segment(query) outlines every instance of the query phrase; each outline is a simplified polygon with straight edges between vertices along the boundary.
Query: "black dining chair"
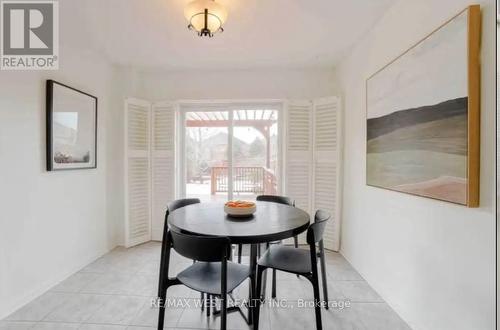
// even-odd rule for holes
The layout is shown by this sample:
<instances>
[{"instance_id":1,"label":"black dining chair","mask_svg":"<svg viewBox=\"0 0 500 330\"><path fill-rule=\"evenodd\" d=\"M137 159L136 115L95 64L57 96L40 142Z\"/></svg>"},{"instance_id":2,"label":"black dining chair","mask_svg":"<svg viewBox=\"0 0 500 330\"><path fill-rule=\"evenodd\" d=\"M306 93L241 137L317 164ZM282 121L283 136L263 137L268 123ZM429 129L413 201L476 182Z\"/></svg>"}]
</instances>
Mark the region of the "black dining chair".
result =
<instances>
[{"instance_id":1,"label":"black dining chair","mask_svg":"<svg viewBox=\"0 0 500 330\"><path fill-rule=\"evenodd\" d=\"M326 263L325 256L324 243L322 239L318 244L318 250L317 257L319 258L321 269L322 284L323 294L323 301L328 302L328 290L326 270ZM329 219L331 215L327 212L322 210L318 210L315 215L314 221L316 222ZM273 285L272 298L276 298L276 286L273 281ZM325 309L329 309L328 304L324 304ZM274 276L272 280L275 281L275 277ZM273 276L275 271L273 270ZM264 285L265 288L265 282Z\"/></svg>"},{"instance_id":2,"label":"black dining chair","mask_svg":"<svg viewBox=\"0 0 500 330\"><path fill-rule=\"evenodd\" d=\"M328 302L328 289L327 285L326 264L324 246L323 240L318 241L318 251L317 256L320 260L321 272L322 279L323 297L324 305L325 309L329 309ZM315 223L330 219L331 215L327 212L322 210L318 210L315 215Z\"/></svg>"},{"instance_id":3,"label":"black dining chair","mask_svg":"<svg viewBox=\"0 0 500 330\"><path fill-rule=\"evenodd\" d=\"M228 293L230 293L244 281L250 277L252 291L251 289L250 299L253 299L255 291L255 283L254 276L249 266L227 261L231 256L232 249L229 238L223 237L216 237L200 236L184 234L169 230L166 235L165 264L165 271L168 275L171 248L184 257L198 261L193 264L172 278L167 276L163 277L161 285L162 290L159 296L160 307L158 321L158 330L163 329L165 313L165 304L168 288L174 285L184 285L196 291L203 292L220 299L221 311L221 329L225 330L227 327L227 301Z\"/></svg>"},{"instance_id":4,"label":"black dining chair","mask_svg":"<svg viewBox=\"0 0 500 330\"><path fill-rule=\"evenodd\" d=\"M295 201L292 199L288 197L283 196L267 195L260 195L256 197L256 201L261 201L272 202L291 206L295 207ZM295 236L293 237L294 241L294 246L298 248L298 238L299 237Z\"/></svg>"},{"instance_id":5,"label":"black dining chair","mask_svg":"<svg viewBox=\"0 0 500 330\"><path fill-rule=\"evenodd\" d=\"M312 283L314 295L314 301L316 321L316 330L322 330L321 312L317 263L317 253L316 244L323 240L323 235L327 221L331 216L326 212L320 210L316 212L316 216L319 220L310 225L307 231L307 243L309 246L309 250L299 249L282 245L272 245L258 261L257 272L257 292L261 291L263 273L266 269L270 268L303 276L307 278ZM260 299L256 299L256 303L254 311L254 330L258 329L259 322L260 306L261 302Z\"/></svg>"},{"instance_id":6,"label":"black dining chair","mask_svg":"<svg viewBox=\"0 0 500 330\"><path fill-rule=\"evenodd\" d=\"M290 198L285 196L269 195L260 195L256 197L256 201L263 201L277 203L291 206L295 207L295 201ZM272 298L276 298L276 270L273 270L272 275ZM294 236L294 245L297 249L298 245L298 237ZM269 248L270 244L277 244L282 242L271 242L266 244L266 248ZM238 259L240 261L241 249L239 246ZM266 279L265 277L263 287L265 291L266 285ZM260 251L260 244L259 246L259 253ZM260 258L260 252L259 255Z\"/></svg>"},{"instance_id":7,"label":"black dining chair","mask_svg":"<svg viewBox=\"0 0 500 330\"><path fill-rule=\"evenodd\" d=\"M291 198L283 196L271 195L258 195L256 198L257 201L261 201L272 202L291 206L295 206L295 202ZM242 244L238 244L238 263L241 263L242 251ZM294 241L295 247L298 247L298 240L297 236L294 236ZM260 245L259 248L260 250Z\"/></svg>"},{"instance_id":8,"label":"black dining chair","mask_svg":"<svg viewBox=\"0 0 500 330\"><path fill-rule=\"evenodd\" d=\"M165 258L164 254L166 250L166 240L168 229L168 217L170 213L180 208L190 205L200 203L200 199L196 198L189 198L185 199L180 199L172 201L168 204L167 209L165 213L162 243L160 261L159 277L158 294L158 298L160 295L162 290L161 285L163 279L166 275L168 278L168 273L164 273L164 268ZM204 301L204 297L202 292L201 297L202 302Z\"/></svg>"}]
</instances>

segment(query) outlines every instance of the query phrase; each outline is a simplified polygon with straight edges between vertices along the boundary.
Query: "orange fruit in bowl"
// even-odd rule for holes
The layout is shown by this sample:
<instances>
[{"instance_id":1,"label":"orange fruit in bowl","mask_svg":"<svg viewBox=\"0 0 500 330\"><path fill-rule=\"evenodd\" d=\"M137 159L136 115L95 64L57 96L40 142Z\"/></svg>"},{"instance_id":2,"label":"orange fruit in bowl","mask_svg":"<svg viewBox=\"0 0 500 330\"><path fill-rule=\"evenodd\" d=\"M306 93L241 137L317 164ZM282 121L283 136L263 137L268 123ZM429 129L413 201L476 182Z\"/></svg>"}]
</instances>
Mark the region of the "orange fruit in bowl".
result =
<instances>
[{"instance_id":1,"label":"orange fruit in bowl","mask_svg":"<svg viewBox=\"0 0 500 330\"><path fill-rule=\"evenodd\" d=\"M230 201L225 204L225 205L229 207L240 208L245 208L254 207L256 203L249 201L235 200L237 201Z\"/></svg>"},{"instance_id":2,"label":"orange fruit in bowl","mask_svg":"<svg viewBox=\"0 0 500 330\"><path fill-rule=\"evenodd\" d=\"M250 216L256 212L256 203L250 201L234 200L233 201L229 201L225 203L224 209L225 213L232 217L239 217L241 218Z\"/></svg>"}]
</instances>

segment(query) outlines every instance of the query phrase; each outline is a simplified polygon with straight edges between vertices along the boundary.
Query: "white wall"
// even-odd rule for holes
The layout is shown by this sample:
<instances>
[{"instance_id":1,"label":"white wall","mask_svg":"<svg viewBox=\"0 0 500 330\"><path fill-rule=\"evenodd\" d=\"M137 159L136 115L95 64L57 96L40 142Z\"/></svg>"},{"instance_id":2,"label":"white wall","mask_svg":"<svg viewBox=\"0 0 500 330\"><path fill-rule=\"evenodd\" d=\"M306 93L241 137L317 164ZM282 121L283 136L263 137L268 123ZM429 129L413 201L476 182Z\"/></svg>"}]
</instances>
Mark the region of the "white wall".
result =
<instances>
[{"instance_id":1,"label":"white wall","mask_svg":"<svg viewBox=\"0 0 500 330\"><path fill-rule=\"evenodd\" d=\"M415 329L444 330L473 329L478 330L494 328L495 234L494 155L495 135L495 6L494 1L476 1L482 5L483 19L482 57L481 170L481 208L469 209L456 205L366 186L365 181L366 146L365 85L366 78L471 3L465 0L417 1L403 0L396 2L393 6L336 69L345 104L345 145L342 238L342 253L362 275L401 316Z\"/></svg>"},{"instance_id":2,"label":"white wall","mask_svg":"<svg viewBox=\"0 0 500 330\"><path fill-rule=\"evenodd\" d=\"M111 73L112 85L110 89L110 101L111 105L108 109L108 124L106 130L107 145L109 146L107 153L108 164L106 192L107 192L107 212L108 220L113 224L114 232L114 240L117 245L124 245L125 212L124 171L124 100L129 97L137 95L135 84L137 80L134 74L129 71L122 68L113 66Z\"/></svg>"},{"instance_id":3,"label":"white wall","mask_svg":"<svg viewBox=\"0 0 500 330\"><path fill-rule=\"evenodd\" d=\"M140 74L140 82L137 86L137 92L142 96L152 100L177 99L244 99L309 98L334 95L337 91L333 70L287 70L283 69L279 70L265 69L261 70L219 71L158 72L160 73L146 72Z\"/></svg>"},{"instance_id":4,"label":"white wall","mask_svg":"<svg viewBox=\"0 0 500 330\"><path fill-rule=\"evenodd\" d=\"M91 26L86 22L83 10L77 1L59 1L60 69L55 71L0 71L0 293L0 319L67 277L117 245L117 224L122 221L114 195L107 196L115 192L113 168L121 162L114 157L114 143L123 136L114 136L114 113L122 110L121 104L118 111L115 99L121 84L111 83L115 77L114 70L105 57L88 49L96 49L89 33L89 28L102 29L97 23ZM97 169L50 172L45 171L45 79L53 79L89 93L98 97L98 142Z\"/></svg>"},{"instance_id":5,"label":"white wall","mask_svg":"<svg viewBox=\"0 0 500 330\"><path fill-rule=\"evenodd\" d=\"M114 223L108 220L106 185L108 166L106 132L109 125L109 88L112 75L110 66L97 55L63 47L60 52L60 71L21 72L5 71L0 72L0 275L0 319L109 250L116 245ZM45 79L53 79L92 94L98 97L98 146L97 169L50 172L45 171Z\"/></svg>"}]
</instances>

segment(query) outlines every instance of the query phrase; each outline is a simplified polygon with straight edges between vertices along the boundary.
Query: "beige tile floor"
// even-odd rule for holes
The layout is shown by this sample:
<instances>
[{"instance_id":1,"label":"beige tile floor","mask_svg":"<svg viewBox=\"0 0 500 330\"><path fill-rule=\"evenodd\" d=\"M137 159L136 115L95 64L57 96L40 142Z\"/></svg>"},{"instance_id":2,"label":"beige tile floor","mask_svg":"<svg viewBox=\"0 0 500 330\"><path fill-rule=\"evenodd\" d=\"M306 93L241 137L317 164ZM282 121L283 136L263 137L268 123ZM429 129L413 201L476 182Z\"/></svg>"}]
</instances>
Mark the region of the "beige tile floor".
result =
<instances>
[{"instance_id":1,"label":"beige tile floor","mask_svg":"<svg viewBox=\"0 0 500 330\"><path fill-rule=\"evenodd\" d=\"M0 329L41 329L56 330L60 329L109 330L134 330L155 328L157 320L157 309L151 306L151 299L156 296L160 247L160 243L151 242L130 249L118 248L98 259L0 322ZM322 310L323 329L348 330L398 330L409 329L408 325L389 307L340 254L327 251L327 272L330 301L351 303L349 308ZM312 287L306 279L278 272L277 291L282 307L264 306L261 313L260 329L266 330L275 329L315 329L314 309L300 306L300 299L312 299ZM165 329L219 329L219 317L208 317L194 304L200 294L181 286L176 286L169 290L168 297L190 304L167 309L166 316ZM228 329L251 329L237 312L228 315ZM174 253L173 257L171 276L192 263L190 261ZM235 296L244 298L248 287L246 282L235 292Z\"/></svg>"}]
</instances>

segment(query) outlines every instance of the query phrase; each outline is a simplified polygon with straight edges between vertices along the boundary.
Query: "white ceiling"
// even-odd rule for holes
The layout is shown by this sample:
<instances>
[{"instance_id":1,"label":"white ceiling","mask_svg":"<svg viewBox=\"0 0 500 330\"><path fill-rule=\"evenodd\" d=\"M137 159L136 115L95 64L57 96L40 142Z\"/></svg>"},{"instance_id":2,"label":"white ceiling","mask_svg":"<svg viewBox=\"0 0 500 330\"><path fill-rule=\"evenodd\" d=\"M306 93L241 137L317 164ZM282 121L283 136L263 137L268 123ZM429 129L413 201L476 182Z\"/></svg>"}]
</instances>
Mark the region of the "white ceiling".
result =
<instances>
[{"instance_id":1,"label":"white ceiling","mask_svg":"<svg viewBox=\"0 0 500 330\"><path fill-rule=\"evenodd\" d=\"M64 45L82 46L102 52L114 63L144 68L171 70L278 68L317 68L332 67L375 23L395 0L216 0L228 7L229 17L224 27L226 31L211 38L201 38L187 28L187 22L183 15L183 8L191 0L88 0L84 1L60 0L60 19L61 41Z\"/></svg>"}]
</instances>

